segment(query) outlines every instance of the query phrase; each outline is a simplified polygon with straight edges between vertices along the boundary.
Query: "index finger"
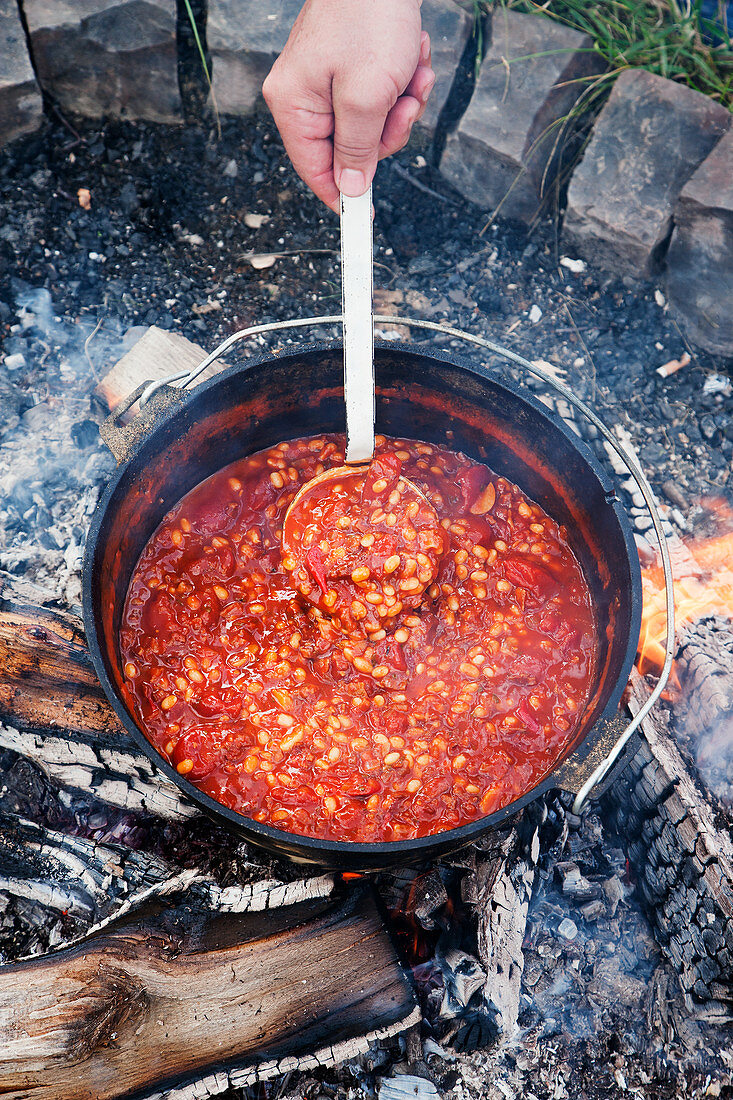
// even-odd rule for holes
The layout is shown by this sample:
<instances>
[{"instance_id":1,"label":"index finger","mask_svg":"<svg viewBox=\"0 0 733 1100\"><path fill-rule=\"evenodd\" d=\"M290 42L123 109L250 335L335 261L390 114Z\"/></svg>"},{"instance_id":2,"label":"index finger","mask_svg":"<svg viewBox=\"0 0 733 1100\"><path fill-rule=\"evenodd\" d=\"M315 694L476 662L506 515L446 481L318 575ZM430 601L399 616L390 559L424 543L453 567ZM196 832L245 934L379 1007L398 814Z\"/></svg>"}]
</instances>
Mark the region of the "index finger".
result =
<instances>
[{"instance_id":1,"label":"index finger","mask_svg":"<svg viewBox=\"0 0 733 1100\"><path fill-rule=\"evenodd\" d=\"M339 191L334 179L334 170L333 141L330 133L326 136L316 136L308 133L308 128L296 118L277 122L287 153L297 173L321 201L337 214L339 207ZM331 132L334 125L331 121Z\"/></svg>"}]
</instances>

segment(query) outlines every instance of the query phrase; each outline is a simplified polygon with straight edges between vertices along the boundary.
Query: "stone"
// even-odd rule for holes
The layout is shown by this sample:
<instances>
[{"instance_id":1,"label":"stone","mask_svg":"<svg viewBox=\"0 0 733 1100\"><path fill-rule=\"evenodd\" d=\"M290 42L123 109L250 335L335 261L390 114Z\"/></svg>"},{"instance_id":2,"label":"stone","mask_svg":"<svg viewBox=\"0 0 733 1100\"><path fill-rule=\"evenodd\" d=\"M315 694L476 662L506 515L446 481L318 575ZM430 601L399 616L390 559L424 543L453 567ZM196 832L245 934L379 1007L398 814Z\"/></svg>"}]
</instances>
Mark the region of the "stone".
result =
<instances>
[{"instance_id":1,"label":"stone","mask_svg":"<svg viewBox=\"0 0 733 1100\"><path fill-rule=\"evenodd\" d=\"M558 924L558 932L565 940L572 941L577 937L578 932L578 928L574 921L567 917L566 917Z\"/></svg>"},{"instance_id":2,"label":"stone","mask_svg":"<svg viewBox=\"0 0 733 1100\"><path fill-rule=\"evenodd\" d=\"M111 117L166 122L181 121L181 108L177 79L176 0L27 0L23 1L37 73L42 87L64 112L91 118Z\"/></svg>"},{"instance_id":3,"label":"stone","mask_svg":"<svg viewBox=\"0 0 733 1100\"><path fill-rule=\"evenodd\" d=\"M682 189L674 214L675 225L667 258L667 289L671 307L689 339L711 352L733 357L733 127L732 125ZM709 384L708 379L704 390L716 393Z\"/></svg>"},{"instance_id":4,"label":"stone","mask_svg":"<svg viewBox=\"0 0 733 1100\"><path fill-rule=\"evenodd\" d=\"M4 366L7 371L12 371L26 368L26 360L22 353L15 353L4 356Z\"/></svg>"},{"instance_id":5,"label":"stone","mask_svg":"<svg viewBox=\"0 0 733 1100\"><path fill-rule=\"evenodd\" d=\"M651 275L657 272L670 236L674 208L681 189L728 128L730 114L723 106L687 87L643 70L627 70L618 77L610 96L594 124L592 136L570 182L562 243L597 266L623 276Z\"/></svg>"},{"instance_id":6,"label":"stone","mask_svg":"<svg viewBox=\"0 0 733 1100\"><path fill-rule=\"evenodd\" d=\"M423 0L421 11L423 29L429 33L431 42L432 64L436 79L423 115L415 127L416 135L431 141L435 136L439 121L445 110L468 42L474 32L475 22L474 17L452 0Z\"/></svg>"},{"instance_id":7,"label":"stone","mask_svg":"<svg viewBox=\"0 0 733 1100\"><path fill-rule=\"evenodd\" d=\"M302 4L302 0L271 0L266 4L253 0L209 0L207 31L207 41L212 57L214 93L218 110L224 114L247 115L263 107L262 84L276 59L283 49ZM453 0L424 0L421 11L422 26L431 36L433 66L436 80L424 114L416 129L430 138L434 135L439 117L445 106L464 50L474 28L474 18Z\"/></svg>"},{"instance_id":8,"label":"stone","mask_svg":"<svg viewBox=\"0 0 733 1100\"><path fill-rule=\"evenodd\" d=\"M262 84L274 62L284 47L293 24L302 6L302 0L269 0L268 4L255 0L209 0L207 30L207 40L212 59L213 87L217 108L222 114L247 115L264 106Z\"/></svg>"},{"instance_id":9,"label":"stone","mask_svg":"<svg viewBox=\"0 0 733 1100\"><path fill-rule=\"evenodd\" d=\"M466 198L511 218L530 223L542 205L541 196L548 196L560 166L560 151L574 127L571 119L565 128L563 123L586 87L582 79L602 69L601 58L593 52L591 39L544 16L521 14L501 8L493 16L488 49L484 58L472 98L455 131L448 138L440 166L441 172Z\"/></svg>"},{"instance_id":10,"label":"stone","mask_svg":"<svg viewBox=\"0 0 733 1100\"><path fill-rule=\"evenodd\" d=\"M19 16L16 0L0 0L0 146L21 135L38 129L43 119L42 99L28 54L24 32Z\"/></svg>"}]
</instances>

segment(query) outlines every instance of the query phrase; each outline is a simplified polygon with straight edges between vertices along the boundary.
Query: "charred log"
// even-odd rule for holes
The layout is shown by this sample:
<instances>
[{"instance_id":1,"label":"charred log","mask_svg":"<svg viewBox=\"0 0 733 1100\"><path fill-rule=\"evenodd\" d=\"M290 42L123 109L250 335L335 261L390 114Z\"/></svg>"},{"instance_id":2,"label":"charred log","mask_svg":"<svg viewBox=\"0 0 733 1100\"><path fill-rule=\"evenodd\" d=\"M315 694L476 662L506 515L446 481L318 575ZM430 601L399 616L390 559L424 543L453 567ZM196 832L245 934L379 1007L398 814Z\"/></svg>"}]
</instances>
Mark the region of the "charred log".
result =
<instances>
[{"instance_id":1,"label":"charred log","mask_svg":"<svg viewBox=\"0 0 733 1100\"><path fill-rule=\"evenodd\" d=\"M677 706L676 732L711 792L723 803L728 813L733 812L733 631L729 620L713 618L702 620L687 628L682 638L676 666L682 689L681 698Z\"/></svg>"},{"instance_id":2,"label":"charred log","mask_svg":"<svg viewBox=\"0 0 733 1100\"><path fill-rule=\"evenodd\" d=\"M364 1050L369 1041L410 1027L419 1019L411 990L368 890L360 889L337 901L314 901L268 914L221 917L187 905L125 922L73 947L46 958L7 966L0 971L0 1025L4 1039L0 1055L0 1092L11 1100L105 1100L197 1080L192 1096L205 1096L282 1074L291 1069L331 1064Z\"/></svg>"},{"instance_id":3,"label":"charred log","mask_svg":"<svg viewBox=\"0 0 733 1100\"><path fill-rule=\"evenodd\" d=\"M199 811L134 747L107 700L96 676L82 631L72 616L36 606L23 606L3 601L0 607L0 667L4 668L0 691L0 717L7 725L0 725L0 748L11 749L37 764L55 782L67 788L91 792L100 800L136 813L152 813L167 819L180 820L195 816Z\"/></svg>"},{"instance_id":4,"label":"charred log","mask_svg":"<svg viewBox=\"0 0 733 1100\"><path fill-rule=\"evenodd\" d=\"M0 814L0 896L5 898L5 914L20 898L34 906L64 914L65 943L93 935L111 922L140 907L154 897L161 897L183 890L201 906L219 913L259 912L330 896L334 886L333 876L326 874L286 881L266 875L264 868L253 863L250 880L222 886L203 867L180 868L150 854L38 827L36 823ZM53 936L49 942L37 935L38 950L56 946ZM27 954L36 954L33 943Z\"/></svg>"},{"instance_id":5,"label":"charred log","mask_svg":"<svg viewBox=\"0 0 733 1100\"><path fill-rule=\"evenodd\" d=\"M636 873L638 889L662 947L679 972L681 984L690 1005L705 1003L712 1019L731 1019L733 956L733 844L725 823L718 822L707 798L691 774L670 735L663 710L656 709L642 722L643 742L634 760L610 790L607 801L613 824L626 840L628 855ZM639 710L648 690L638 674L632 676L631 712Z\"/></svg>"},{"instance_id":6,"label":"charred log","mask_svg":"<svg viewBox=\"0 0 733 1100\"><path fill-rule=\"evenodd\" d=\"M8 725L0 725L0 748L9 749L37 765L53 783L69 790L82 791L107 804L136 814L151 814L173 821L182 821L199 815L199 811L163 774L158 772L145 756L134 748L126 734L111 736L73 731L62 737L29 730L20 730Z\"/></svg>"},{"instance_id":7,"label":"charred log","mask_svg":"<svg viewBox=\"0 0 733 1100\"><path fill-rule=\"evenodd\" d=\"M539 826L531 813L525 812L498 849L486 860L477 860L475 882L479 956L486 971L484 996L495 1017L495 1027L501 1037L510 1038L516 1027L519 1013L524 957L522 950L529 906L534 886L540 850Z\"/></svg>"},{"instance_id":8,"label":"charred log","mask_svg":"<svg viewBox=\"0 0 733 1100\"><path fill-rule=\"evenodd\" d=\"M524 959L522 950L530 899L539 857L539 825L543 818L544 804L516 816L481 842L424 868L404 868L379 874L377 884L407 958L411 961L422 1012L433 1036L463 1052L487 1046L495 1039L510 1037L517 1024Z\"/></svg>"}]
</instances>

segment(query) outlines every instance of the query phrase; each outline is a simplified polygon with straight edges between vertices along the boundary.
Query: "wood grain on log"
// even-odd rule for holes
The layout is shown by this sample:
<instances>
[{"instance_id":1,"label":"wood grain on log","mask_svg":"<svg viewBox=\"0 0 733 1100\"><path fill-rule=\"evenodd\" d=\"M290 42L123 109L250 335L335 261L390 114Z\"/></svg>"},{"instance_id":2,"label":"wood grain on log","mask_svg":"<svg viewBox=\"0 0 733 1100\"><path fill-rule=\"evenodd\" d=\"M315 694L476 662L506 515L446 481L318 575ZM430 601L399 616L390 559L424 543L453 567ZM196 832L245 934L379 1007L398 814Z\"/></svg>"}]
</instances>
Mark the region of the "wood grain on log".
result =
<instances>
[{"instance_id":1,"label":"wood grain on log","mask_svg":"<svg viewBox=\"0 0 733 1100\"><path fill-rule=\"evenodd\" d=\"M709 1002L710 1013L717 1018L728 1016L733 993L733 844L727 827L719 824L706 797L696 783L665 726L664 713L656 709L642 723L643 743L630 765L606 796L616 828L626 838L629 856L637 876L639 889L662 946L679 971L681 984L690 1002ZM634 672L630 708L636 714L649 692L642 679Z\"/></svg>"},{"instance_id":2,"label":"wood grain on log","mask_svg":"<svg viewBox=\"0 0 733 1100\"><path fill-rule=\"evenodd\" d=\"M110 411L145 381L159 381L170 375L183 370L189 371L203 361L207 354L204 350L181 335L150 326L143 335L103 378L94 391L94 396ZM218 361L203 372L195 384L206 380L220 372L226 364Z\"/></svg>"},{"instance_id":3,"label":"wood grain on log","mask_svg":"<svg viewBox=\"0 0 733 1100\"><path fill-rule=\"evenodd\" d=\"M84 636L71 617L45 608L18 605L2 600L0 604L0 666L4 670L0 685L0 718L15 723L21 722L32 728L99 732L106 733L120 731L121 727L105 696L94 670Z\"/></svg>"},{"instance_id":4,"label":"wood grain on log","mask_svg":"<svg viewBox=\"0 0 733 1100\"><path fill-rule=\"evenodd\" d=\"M392 1032L412 1025L417 1019L414 997L368 890L361 887L338 901L307 903L265 915L217 916L183 907L123 923L78 946L38 960L7 966L0 971L0 1093L9 1100L108 1100L188 1078L227 1073L231 1083L241 1084L298 1066L301 1052L312 1065L332 1057L340 1044L346 1057L355 1036Z\"/></svg>"}]
</instances>

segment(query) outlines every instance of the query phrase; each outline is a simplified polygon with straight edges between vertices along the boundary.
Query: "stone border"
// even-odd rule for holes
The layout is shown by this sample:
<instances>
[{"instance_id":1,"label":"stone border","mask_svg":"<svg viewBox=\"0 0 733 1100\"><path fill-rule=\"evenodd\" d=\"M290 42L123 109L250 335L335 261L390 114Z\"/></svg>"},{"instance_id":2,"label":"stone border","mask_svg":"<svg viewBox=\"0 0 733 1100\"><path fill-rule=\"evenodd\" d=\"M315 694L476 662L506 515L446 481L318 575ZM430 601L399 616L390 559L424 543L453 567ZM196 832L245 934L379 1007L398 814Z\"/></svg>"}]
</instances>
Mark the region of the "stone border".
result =
<instances>
[{"instance_id":1,"label":"stone border","mask_svg":"<svg viewBox=\"0 0 733 1100\"><path fill-rule=\"evenodd\" d=\"M0 146L24 134L37 130L43 121L42 100L26 45L25 33L15 0L0 0Z\"/></svg>"},{"instance_id":2,"label":"stone border","mask_svg":"<svg viewBox=\"0 0 733 1100\"><path fill-rule=\"evenodd\" d=\"M480 35L464 0L423 0L423 24L431 33L436 84L429 108L416 132L416 143L463 196L497 215L531 226L568 186L562 237L564 250L625 279L666 276L668 300L686 336L707 351L733 357L733 129L728 109L685 86L639 69L622 72L596 118L585 108L583 93L604 68L589 37L544 16L500 9L482 19ZM146 0L145 5L114 0L20 0L24 26L14 0L0 0L0 145L42 124L41 96L62 110L97 119L106 116L171 123L206 112L198 56L176 23L176 0ZM303 0L208 0L208 24L199 31L210 50L215 94L220 112L244 116L262 108L261 83L283 45ZM206 9L206 0L196 0L197 11Z\"/></svg>"},{"instance_id":3,"label":"stone border","mask_svg":"<svg viewBox=\"0 0 733 1100\"><path fill-rule=\"evenodd\" d=\"M628 279L666 277L670 305L687 337L708 351L733 357L733 129L730 112L712 99L680 84L639 69L622 72L597 116L583 106L583 92L604 69L590 39L544 16L497 9L486 28L488 46L471 100L449 136L439 169L466 198L530 227L569 180L562 232L563 251L586 260L593 266ZM591 125L587 141L581 131Z\"/></svg>"}]
</instances>

